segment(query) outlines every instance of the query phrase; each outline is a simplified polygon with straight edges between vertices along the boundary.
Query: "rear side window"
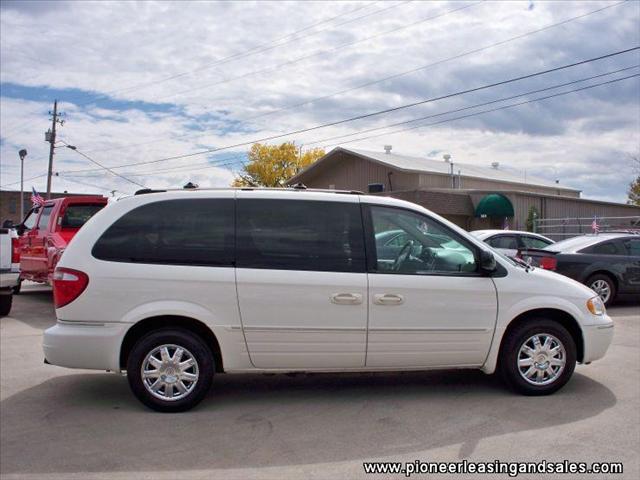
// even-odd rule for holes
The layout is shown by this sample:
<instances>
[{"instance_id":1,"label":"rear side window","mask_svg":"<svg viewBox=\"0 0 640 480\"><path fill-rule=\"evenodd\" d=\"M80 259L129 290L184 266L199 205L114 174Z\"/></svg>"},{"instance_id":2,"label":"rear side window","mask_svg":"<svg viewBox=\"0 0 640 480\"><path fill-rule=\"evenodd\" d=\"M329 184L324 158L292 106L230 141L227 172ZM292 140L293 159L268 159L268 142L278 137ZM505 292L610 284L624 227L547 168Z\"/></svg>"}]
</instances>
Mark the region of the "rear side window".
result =
<instances>
[{"instance_id":1,"label":"rear side window","mask_svg":"<svg viewBox=\"0 0 640 480\"><path fill-rule=\"evenodd\" d=\"M546 247L552 243L536 237L526 236L522 236L522 241L527 248L533 248L542 249Z\"/></svg>"},{"instance_id":2,"label":"rear side window","mask_svg":"<svg viewBox=\"0 0 640 480\"><path fill-rule=\"evenodd\" d=\"M596 254L600 254L615 255L620 253L616 247L615 242L604 242L593 246L589 249L588 253Z\"/></svg>"},{"instance_id":3,"label":"rear side window","mask_svg":"<svg viewBox=\"0 0 640 480\"><path fill-rule=\"evenodd\" d=\"M630 239L625 241L624 243L629 255L636 256L640 256L640 238L636 239Z\"/></svg>"},{"instance_id":4,"label":"rear side window","mask_svg":"<svg viewBox=\"0 0 640 480\"><path fill-rule=\"evenodd\" d=\"M71 228L78 229L84 225L91 217L105 206L104 204L73 204L68 205L62 217L59 219L60 227L65 228Z\"/></svg>"},{"instance_id":5,"label":"rear side window","mask_svg":"<svg viewBox=\"0 0 640 480\"><path fill-rule=\"evenodd\" d=\"M247 268L292 270L350 272L365 272L365 261L363 231L359 204L335 202L239 199L238 203L237 258L237 266Z\"/></svg>"},{"instance_id":6,"label":"rear side window","mask_svg":"<svg viewBox=\"0 0 640 480\"><path fill-rule=\"evenodd\" d=\"M518 244L516 239L514 236L506 235L501 236L493 237L486 242L491 246L495 248L509 249L518 250Z\"/></svg>"},{"instance_id":7,"label":"rear side window","mask_svg":"<svg viewBox=\"0 0 640 480\"><path fill-rule=\"evenodd\" d=\"M215 266L232 266L234 259L234 199L186 199L162 201L141 206L127 213L108 228L93 247L93 256L102 260L137 263Z\"/></svg>"}]
</instances>

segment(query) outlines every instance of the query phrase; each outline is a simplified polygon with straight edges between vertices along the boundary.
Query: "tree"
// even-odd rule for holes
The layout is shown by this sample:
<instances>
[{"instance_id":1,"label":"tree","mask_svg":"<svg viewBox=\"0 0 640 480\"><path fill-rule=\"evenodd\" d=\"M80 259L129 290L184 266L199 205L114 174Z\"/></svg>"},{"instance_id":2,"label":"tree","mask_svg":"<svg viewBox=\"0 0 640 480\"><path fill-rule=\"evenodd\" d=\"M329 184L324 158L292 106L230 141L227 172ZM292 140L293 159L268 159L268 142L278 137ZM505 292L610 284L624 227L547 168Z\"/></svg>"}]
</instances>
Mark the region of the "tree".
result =
<instances>
[{"instance_id":1,"label":"tree","mask_svg":"<svg viewBox=\"0 0 640 480\"><path fill-rule=\"evenodd\" d=\"M286 142L279 145L264 145L259 143L253 144L248 155L249 161L243 168L242 172L233 182L232 186L239 187L251 186L280 187L288 180L304 168L326 154L323 149L315 148L302 153L294 142Z\"/></svg>"},{"instance_id":2,"label":"tree","mask_svg":"<svg viewBox=\"0 0 640 480\"><path fill-rule=\"evenodd\" d=\"M528 211L528 215L526 221L526 230L530 232L535 232L535 221L539 216L538 210L535 206L531 206Z\"/></svg>"},{"instance_id":3,"label":"tree","mask_svg":"<svg viewBox=\"0 0 640 480\"><path fill-rule=\"evenodd\" d=\"M632 156L632 160L634 161L634 166L637 173L636 179L630 183L628 194L628 204L640 206L640 156Z\"/></svg>"}]
</instances>

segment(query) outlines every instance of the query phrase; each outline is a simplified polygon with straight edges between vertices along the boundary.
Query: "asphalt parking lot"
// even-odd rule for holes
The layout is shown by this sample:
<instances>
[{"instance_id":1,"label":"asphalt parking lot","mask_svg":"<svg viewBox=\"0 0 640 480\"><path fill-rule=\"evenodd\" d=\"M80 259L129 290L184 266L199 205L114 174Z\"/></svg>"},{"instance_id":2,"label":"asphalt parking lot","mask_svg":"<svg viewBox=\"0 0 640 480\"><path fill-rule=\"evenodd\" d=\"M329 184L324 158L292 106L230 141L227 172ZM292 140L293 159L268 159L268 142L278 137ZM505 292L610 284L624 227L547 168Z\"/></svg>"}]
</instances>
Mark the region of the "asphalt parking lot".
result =
<instances>
[{"instance_id":1,"label":"asphalt parking lot","mask_svg":"<svg viewBox=\"0 0 640 480\"><path fill-rule=\"evenodd\" d=\"M14 297L13 315L1 319L0 461L2 478L155 478L364 478L362 461L378 460L387 461L528 460L615 461L624 463L624 474L608 477L640 479L640 304L627 301L608 310L616 322L614 342L605 358L588 366L578 366L571 382L556 395L540 398L523 397L508 393L497 379L472 371L387 374L217 376L210 396L195 410L181 414L160 414L145 409L129 391L126 378L106 373L66 369L42 364L41 332L56 321L48 288L26 287L21 295Z\"/></svg>"}]
</instances>

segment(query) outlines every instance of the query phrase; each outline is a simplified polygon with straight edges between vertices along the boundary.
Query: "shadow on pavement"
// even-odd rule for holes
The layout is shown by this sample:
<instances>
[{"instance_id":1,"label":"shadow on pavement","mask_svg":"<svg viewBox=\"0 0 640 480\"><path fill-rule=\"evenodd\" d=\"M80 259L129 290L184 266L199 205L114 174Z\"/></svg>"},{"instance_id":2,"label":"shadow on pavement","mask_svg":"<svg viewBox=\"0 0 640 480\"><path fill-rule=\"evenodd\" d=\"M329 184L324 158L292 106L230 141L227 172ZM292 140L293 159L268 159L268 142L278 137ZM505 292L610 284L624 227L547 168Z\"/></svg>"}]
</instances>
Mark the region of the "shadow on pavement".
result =
<instances>
[{"instance_id":1,"label":"shadow on pavement","mask_svg":"<svg viewBox=\"0 0 640 480\"><path fill-rule=\"evenodd\" d=\"M9 316L31 327L43 330L55 324L56 320L52 291L50 287L42 286L37 287L23 288L19 294L13 296L13 305Z\"/></svg>"},{"instance_id":2,"label":"shadow on pavement","mask_svg":"<svg viewBox=\"0 0 640 480\"><path fill-rule=\"evenodd\" d=\"M570 423L592 417L615 405L617 399L607 387L578 373L563 390L549 397L522 397L506 391L498 380L475 371L448 371L411 373L286 375L217 375L211 394L195 410L180 414L159 414L146 409L130 394L126 378L104 374L74 374L57 377L6 399L1 403L2 448L0 454L1 473L147 471L276 466L343 461L409 453L443 446L461 444L460 457L471 455L478 441L488 437Z\"/></svg>"}]
</instances>

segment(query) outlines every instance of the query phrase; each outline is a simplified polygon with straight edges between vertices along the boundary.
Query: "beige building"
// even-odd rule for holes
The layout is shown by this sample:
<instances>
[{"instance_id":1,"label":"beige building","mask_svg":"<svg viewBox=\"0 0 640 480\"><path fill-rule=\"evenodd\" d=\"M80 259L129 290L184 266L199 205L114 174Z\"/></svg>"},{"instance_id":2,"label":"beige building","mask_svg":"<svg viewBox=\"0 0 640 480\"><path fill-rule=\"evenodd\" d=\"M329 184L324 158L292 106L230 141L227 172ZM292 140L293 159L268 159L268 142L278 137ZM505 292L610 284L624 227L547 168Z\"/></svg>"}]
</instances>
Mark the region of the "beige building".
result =
<instances>
[{"instance_id":1,"label":"beige building","mask_svg":"<svg viewBox=\"0 0 640 480\"><path fill-rule=\"evenodd\" d=\"M310 188L355 190L392 196L420 204L469 230L487 228L502 228L507 218L511 229L526 229L526 223L530 208L534 206L539 218L590 218L640 216L640 207L617 203L582 199L581 190L529 176L521 177L504 170L496 163L485 167L441 160L405 156L392 153L390 147L381 153L340 147L333 150L289 180L288 184L302 183Z\"/></svg>"}]
</instances>

